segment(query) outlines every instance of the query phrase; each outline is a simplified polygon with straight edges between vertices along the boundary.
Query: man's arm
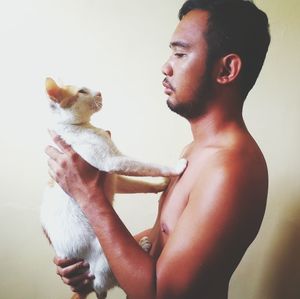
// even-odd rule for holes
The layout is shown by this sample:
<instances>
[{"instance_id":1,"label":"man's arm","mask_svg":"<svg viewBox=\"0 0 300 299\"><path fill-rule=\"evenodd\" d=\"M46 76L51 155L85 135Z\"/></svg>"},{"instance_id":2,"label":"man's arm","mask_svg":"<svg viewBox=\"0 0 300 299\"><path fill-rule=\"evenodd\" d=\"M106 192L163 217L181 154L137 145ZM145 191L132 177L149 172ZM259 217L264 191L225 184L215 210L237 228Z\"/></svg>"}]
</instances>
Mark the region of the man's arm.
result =
<instances>
[{"instance_id":1,"label":"man's arm","mask_svg":"<svg viewBox=\"0 0 300 299\"><path fill-rule=\"evenodd\" d=\"M52 132L54 140L59 149L49 146L46 151L50 158L48 162L50 169L50 175L59 183L66 193L76 199L81 208L87 217L95 233L99 240L115 276L120 285L129 297L140 299L147 298L151 299L155 298L155 261L141 248L122 222L106 198L101 187L105 176L96 169L83 160L79 155L56 134Z\"/></svg>"},{"instance_id":2,"label":"man's arm","mask_svg":"<svg viewBox=\"0 0 300 299\"><path fill-rule=\"evenodd\" d=\"M55 255L53 261L57 267L57 273L65 284L70 286L71 290L74 292L87 294L93 291L92 282L95 277L91 274L89 270L89 266L87 262L81 259L69 259L61 258ZM152 229L147 229L133 236L138 244L141 246L140 241L143 237L148 237L150 234Z\"/></svg>"},{"instance_id":3,"label":"man's arm","mask_svg":"<svg viewBox=\"0 0 300 299\"><path fill-rule=\"evenodd\" d=\"M265 204L265 188L264 183L256 180L255 169L251 170L251 165L247 165L242 161L233 160L228 163L215 163L208 168L195 185L190 195L189 201L174 230L171 234L157 262L141 249L106 199L99 186L102 179L98 171L93 169L60 140L56 140L64 154L54 153L52 149L48 149L48 154L52 157L50 165L55 162L51 169L57 174L53 176L69 194L76 199L89 220L103 248L113 272L119 283L130 299L157 298L161 299L182 298L198 298L205 295L212 283L229 277L244 253L246 249L256 235L263 216Z\"/></svg>"}]
</instances>

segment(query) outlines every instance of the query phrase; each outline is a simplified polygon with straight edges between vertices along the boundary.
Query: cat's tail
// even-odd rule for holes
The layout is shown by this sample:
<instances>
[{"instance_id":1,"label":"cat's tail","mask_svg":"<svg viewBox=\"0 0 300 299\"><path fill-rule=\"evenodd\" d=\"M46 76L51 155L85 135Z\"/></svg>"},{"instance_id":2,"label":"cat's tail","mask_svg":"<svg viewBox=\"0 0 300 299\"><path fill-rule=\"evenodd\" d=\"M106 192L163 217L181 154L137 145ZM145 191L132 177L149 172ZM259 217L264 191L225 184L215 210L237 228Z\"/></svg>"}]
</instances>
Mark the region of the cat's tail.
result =
<instances>
[{"instance_id":1,"label":"cat's tail","mask_svg":"<svg viewBox=\"0 0 300 299\"><path fill-rule=\"evenodd\" d=\"M82 294L76 293L70 298L73 299L86 299L88 295L89 294Z\"/></svg>"},{"instance_id":2,"label":"cat's tail","mask_svg":"<svg viewBox=\"0 0 300 299\"><path fill-rule=\"evenodd\" d=\"M88 295L89 294L82 294L76 293L70 298L73 299L86 299ZM107 292L104 292L100 294L96 294L97 298L98 299L105 299L107 296Z\"/></svg>"}]
</instances>

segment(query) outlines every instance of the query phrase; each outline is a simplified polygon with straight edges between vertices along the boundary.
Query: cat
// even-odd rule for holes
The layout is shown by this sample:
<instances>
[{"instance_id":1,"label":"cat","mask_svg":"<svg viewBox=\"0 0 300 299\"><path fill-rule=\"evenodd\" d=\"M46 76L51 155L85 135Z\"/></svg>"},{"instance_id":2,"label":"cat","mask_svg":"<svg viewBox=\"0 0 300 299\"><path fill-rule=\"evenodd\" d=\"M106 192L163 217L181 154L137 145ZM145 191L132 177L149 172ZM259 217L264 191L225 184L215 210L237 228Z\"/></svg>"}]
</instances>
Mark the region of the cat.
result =
<instances>
[{"instance_id":1,"label":"cat","mask_svg":"<svg viewBox=\"0 0 300 299\"><path fill-rule=\"evenodd\" d=\"M167 185L167 181L160 183L152 183L144 181L131 179L124 176L158 176L167 177L180 175L186 169L187 161L183 159L179 160L175 168L148 163L145 163L123 155L114 144L108 132L93 126L90 122L91 116L102 108L102 97L100 92L94 92L89 89L66 85L60 87L52 78L46 78L46 89L54 122L52 129L58 134L84 159L89 163L100 170L108 173L104 186L104 192L108 200L113 203L114 193L157 193L163 191ZM105 299L108 290L118 284L104 255L98 240L89 224L87 219L76 202L69 196L52 180L46 188L41 207L40 215L42 226L47 237L54 249L57 256L65 258L82 258L90 264L90 272L95 276L93 286L98 299ZM145 237L139 244L146 251L150 250L151 245ZM78 294L71 298L86 299L86 294Z\"/></svg>"}]
</instances>

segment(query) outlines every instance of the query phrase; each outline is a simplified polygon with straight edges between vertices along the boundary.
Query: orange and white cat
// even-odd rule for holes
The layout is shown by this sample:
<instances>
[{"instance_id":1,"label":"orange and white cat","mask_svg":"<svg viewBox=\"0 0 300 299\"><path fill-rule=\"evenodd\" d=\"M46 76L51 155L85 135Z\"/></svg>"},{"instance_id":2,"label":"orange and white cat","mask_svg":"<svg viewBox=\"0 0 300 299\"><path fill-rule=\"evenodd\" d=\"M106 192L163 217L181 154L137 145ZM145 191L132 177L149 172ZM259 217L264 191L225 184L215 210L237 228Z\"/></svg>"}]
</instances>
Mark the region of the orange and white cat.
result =
<instances>
[{"instance_id":1,"label":"orange and white cat","mask_svg":"<svg viewBox=\"0 0 300 299\"><path fill-rule=\"evenodd\" d=\"M54 121L52 129L62 137L78 153L89 163L100 170L108 173L104 188L104 192L112 204L115 193L155 193L163 191L167 184L166 180L162 183L153 183L126 178L122 175L135 176L159 176L166 177L180 175L186 167L187 161L183 159L179 160L177 166L173 168L139 161L122 154L113 143L108 132L99 128L94 127L90 122L90 117L102 108L102 97L100 92L93 92L86 88L77 88L73 86L58 86L52 78L46 78L46 88ZM46 189L41 207L41 221L43 228L55 251L57 256L67 258L82 258L90 264L90 271L95 277L93 286L98 299L106 298L106 291L117 285L116 281L101 248L98 240L89 224L87 219L75 201L61 189L57 183L53 182ZM140 244L146 252L151 245L146 239ZM78 294L76 298L86 299L86 294Z\"/></svg>"}]
</instances>

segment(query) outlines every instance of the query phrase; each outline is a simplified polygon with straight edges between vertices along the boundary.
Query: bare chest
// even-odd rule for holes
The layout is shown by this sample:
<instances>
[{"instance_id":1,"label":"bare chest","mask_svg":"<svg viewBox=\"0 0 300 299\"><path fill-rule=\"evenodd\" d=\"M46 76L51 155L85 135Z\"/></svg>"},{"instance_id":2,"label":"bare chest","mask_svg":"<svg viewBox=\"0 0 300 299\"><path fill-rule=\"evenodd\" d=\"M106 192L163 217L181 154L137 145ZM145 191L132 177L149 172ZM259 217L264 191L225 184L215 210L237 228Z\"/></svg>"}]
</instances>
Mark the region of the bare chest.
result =
<instances>
[{"instance_id":1,"label":"bare chest","mask_svg":"<svg viewBox=\"0 0 300 299\"><path fill-rule=\"evenodd\" d=\"M188 203L190 194L193 189L201 178L201 174L206 172L206 165L205 160L208 154L199 154L197 155L191 155L187 157L188 161L188 166L186 170L181 177L179 177L172 179L167 189L162 196L160 201L159 210L159 218L160 224L164 233L168 235L168 234L172 233L175 227L186 207ZM167 230L166 232L163 230Z\"/></svg>"},{"instance_id":2,"label":"bare chest","mask_svg":"<svg viewBox=\"0 0 300 299\"><path fill-rule=\"evenodd\" d=\"M152 249L152 254L158 256L170 236L176 228L176 226L185 210L185 209L188 204L190 195L198 180L201 180L201 174L206 172L206 166L205 160L208 156L200 154L195 158L192 156L188 157L189 164L186 170L182 176L171 180L167 189L161 197L159 204L159 209L157 219L154 228L153 228L151 237L153 246Z\"/></svg>"},{"instance_id":3,"label":"bare chest","mask_svg":"<svg viewBox=\"0 0 300 299\"><path fill-rule=\"evenodd\" d=\"M150 254L154 257L158 258L169 237L175 229L176 225L180 218L188 202L189 193L187 189L182 187L180 183L180 179L173 179L170 183L168 188L160 198L158 215L150 236L150 240L152 244L152 246Z\"/></svg>"},{"instance_id":4,"label":"bare chest","mask_svg":"<svg viewBox=\"0 0 300 299\"><path fill-rule=\"evenodd\" d=\"M163 195L160 200L159 209L159 219L161 231L166 237L172 233L174 229L188 202L189 194L190 191L187 185L180 179L172 180L167 191Z\"/></svg>"}]
</instances>

